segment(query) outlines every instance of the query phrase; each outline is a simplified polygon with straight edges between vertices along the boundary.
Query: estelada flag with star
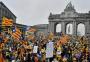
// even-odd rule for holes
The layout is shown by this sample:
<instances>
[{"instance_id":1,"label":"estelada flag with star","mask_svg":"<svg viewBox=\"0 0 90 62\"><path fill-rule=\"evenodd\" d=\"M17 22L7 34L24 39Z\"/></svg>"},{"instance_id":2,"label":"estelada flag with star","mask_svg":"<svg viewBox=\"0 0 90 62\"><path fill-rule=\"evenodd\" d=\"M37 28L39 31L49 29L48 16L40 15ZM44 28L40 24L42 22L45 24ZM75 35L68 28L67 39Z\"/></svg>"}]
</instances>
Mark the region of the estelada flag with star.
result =
<instances>
[{"instance_id":1,"label":"estelada flag with star","mask_svg":"<svg viewBox=\"0 0 90 62\"><path fill-rule=\"evenodd\" d=\"M10 33L14 39L19 40L20 40L22 33L19 28L15 27L16 28L12 29L12 33L11 31Z\"/></svg>"},{"instance_id":2,"label":"estelada flag with star","mask_svg":"<svg viewBox=\"0 0 90 62\"><path fill-rule=\"evenodd\" d=\"M5 17L3 17L2 22L2 26L13 26L13 20L11 19L9 19Z\"/></svg>"}]
</instances>

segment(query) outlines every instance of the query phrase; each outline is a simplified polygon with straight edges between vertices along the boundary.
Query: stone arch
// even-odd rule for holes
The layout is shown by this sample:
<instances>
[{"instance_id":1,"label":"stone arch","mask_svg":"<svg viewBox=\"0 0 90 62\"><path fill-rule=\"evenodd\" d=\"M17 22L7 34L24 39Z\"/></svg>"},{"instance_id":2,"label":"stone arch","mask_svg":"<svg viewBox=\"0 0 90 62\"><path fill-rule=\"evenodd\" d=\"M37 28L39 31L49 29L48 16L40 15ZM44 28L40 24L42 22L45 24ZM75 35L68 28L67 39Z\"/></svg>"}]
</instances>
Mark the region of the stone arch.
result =
<instances>
[{"instance_id":1,"label":"stone arch","mask_svg":"<svg viewBox=\"0 0 90 62\"><path fill-rule=\"evenodd\" d=\"M73 34L73 25L70 21L70 23L67 23L66 26L66 32L65 30L66 34Z\"/></svg>"},{"instance_id":2,"label":"stone arch","mask_svg":"<svg viewBox=\"0 0 90 62\"><path fill-rule=\"evenodd\" d=\"M54 31L55 30L54 32L57 34L61 32L61 23L57 23L56 22L55 27Z\"/></svg>"},{"instance_id":3,"label":"stone arch","mask_svg":"<svg viewBox=\"0 0 90 62\"><path fill-rule=\"evenodd\" d=\"M61 24L57 24L56 26L56 30L57 34L59 32L61 32Z\"/></svg>"},{"instance_id":4,"label":"stone arch","mask_svg":"<svg viewBox=\"0 0 90 62\"><path fill-rule=\"evenodd\" d=\"M78 23L77 26L77 35L80 36L84 36L85 34L85 28L86 30L85 25L84 23Z\"/></svg>"}]
</instances>

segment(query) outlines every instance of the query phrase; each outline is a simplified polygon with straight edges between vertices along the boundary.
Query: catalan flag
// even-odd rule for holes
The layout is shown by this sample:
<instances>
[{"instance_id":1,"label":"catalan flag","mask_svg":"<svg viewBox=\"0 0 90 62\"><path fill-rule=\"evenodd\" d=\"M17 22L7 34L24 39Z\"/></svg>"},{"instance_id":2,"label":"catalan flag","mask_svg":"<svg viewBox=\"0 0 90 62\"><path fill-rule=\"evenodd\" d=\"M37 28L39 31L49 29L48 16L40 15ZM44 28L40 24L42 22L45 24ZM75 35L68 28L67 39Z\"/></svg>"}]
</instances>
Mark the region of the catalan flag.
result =
<instances>
[{"instance_id":1,"label":"catalan flag","mask_svg":"<svg viewBox=\"0 0 90 62\"><path fill-rule=\"evenodd\" d=\"M63 35L58 42L59 43L63 44L67 43L70 37L67 35Z\"/></svg>"},{"instance_id":2,"label":"catalan flag","mask_svg":"<svg viewBox=\"0 0 90 62\"><path fill-rule=\"evenodd\" d=\"M9 38L5 37L4 37L3 41L4 43L8 42Z\"/></svg>"},{"instance_id":3,"label":"catalan flag","mask_svg":"<svg viewBox=\"0 0 90 62\"><path fill-rule=\"evenodd\" d=\"M11 19L9 19L5 17L3 17L2 22L2 26L13 26L13 20Z\"/></svg>"},{"instance_id":4,"label":"catalan flag","mask_svg":"<svg viewBox=\"0 0 90 62\"><path fill-rule=\"evenodd\" d=\"M16 28L12 29L12 33L11 31L10 33L14 39L19 40L20 40L22 33L19 28L15 27Z\"/></svg>"},{"instance_id":5,"label":"catalan flag","mask_svg":"<svg viewBox=\"0 0 90 62\"><path fill-rule=\"evenodd\" d=\"M30 35L28 36L27 37L28 40L33 40L34 39L34 35Z\"/></svg>"},{"instance_id":6,"label":"catalan flag","mask_svg":"<svg viewBox=\"0 0 90 62\"><path fill-rule=\"evenodd\" d=\"M14 33L18 35L19 36L21 36L22 32L21 34L20 28L19 30L16 26L15 31Z\"/></svg>"},{"instance_id":7,"label":"catalan flag","mask_svg":"<svg viewBox=\"0 0 90 62\"><path fill-rule=\"evenodd\" d=\"M16 35L18 34L12 33L12 37L17 40L21 39L20 38L20 36Z\"/></svg>"}]
</instances>

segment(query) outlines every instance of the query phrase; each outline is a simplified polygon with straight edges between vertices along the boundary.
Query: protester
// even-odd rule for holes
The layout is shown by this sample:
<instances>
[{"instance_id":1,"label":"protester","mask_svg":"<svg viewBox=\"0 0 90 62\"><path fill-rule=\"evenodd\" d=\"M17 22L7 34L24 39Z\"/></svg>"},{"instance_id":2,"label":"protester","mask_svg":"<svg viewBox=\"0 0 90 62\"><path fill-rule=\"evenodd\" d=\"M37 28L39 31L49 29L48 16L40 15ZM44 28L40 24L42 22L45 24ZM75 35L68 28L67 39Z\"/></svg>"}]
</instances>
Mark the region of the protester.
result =
<instances>
[{"instance_id":1,"label":"protester","mask_svg":"<svg viewBox=\"0 0 90 62\"><path fill-rule=\"evenodd\" d=\"M11 39L7 40L7 42L0 41L0 62L49 62L47 61L52 62L83 62L87 61L85 62L90 62L90 52L88 46L87 42L88 44L88 42L84 36L80 37L81 36L74 36L62 34L60 37L59 35L56 39L53 33L49 33L51 34L48 34L48 36L44 36L44 34L39 34L41 35L39 39L39 36L37 40L37 36L35 37L34 33L33 35L34 37L33 38L25 39L21 41L22 40L17 41L17 40L12 41ZM49 51L48 51L50 54L54 54L50 56L49 57L49 53L47 56L47 50L51 50ZM47 44L49 44L50 47L48 49ZM36 45L36 47L38 48L34 49ZM0 38L1 39L3 36L0 37ZM52 43L53 44L50 44L48 43Z\"/></svg>"}]
</instances>

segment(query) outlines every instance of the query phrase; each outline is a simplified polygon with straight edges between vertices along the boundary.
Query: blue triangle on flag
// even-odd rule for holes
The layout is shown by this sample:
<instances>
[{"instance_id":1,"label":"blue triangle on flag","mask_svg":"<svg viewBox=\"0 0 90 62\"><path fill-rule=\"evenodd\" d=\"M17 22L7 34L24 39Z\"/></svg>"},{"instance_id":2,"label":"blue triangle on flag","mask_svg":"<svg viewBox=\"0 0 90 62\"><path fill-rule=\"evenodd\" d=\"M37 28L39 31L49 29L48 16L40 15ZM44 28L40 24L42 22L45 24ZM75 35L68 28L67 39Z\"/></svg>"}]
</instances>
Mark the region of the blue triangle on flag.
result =
<instances>
[{"instance_id":1,"label":"blue triangle on flag","mask_svg":"<svg viewBox=\"0 0 90 62\"><path fill-rule=\"evenodd\" d=\"M16 31L15 27L12 27L12 32L16 32Z\"/></svg>"}]
</instances>

